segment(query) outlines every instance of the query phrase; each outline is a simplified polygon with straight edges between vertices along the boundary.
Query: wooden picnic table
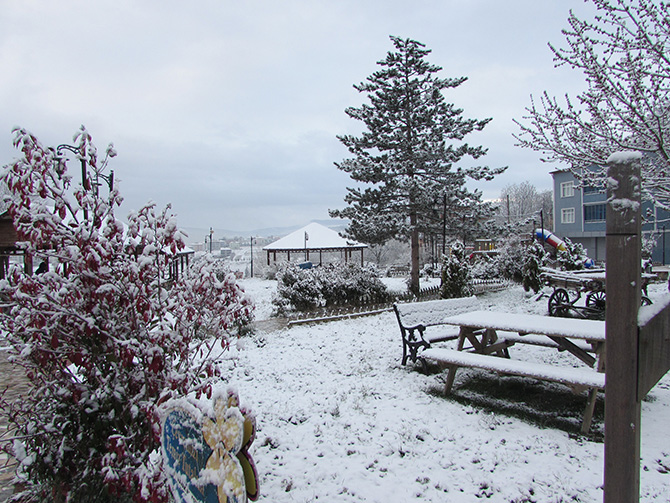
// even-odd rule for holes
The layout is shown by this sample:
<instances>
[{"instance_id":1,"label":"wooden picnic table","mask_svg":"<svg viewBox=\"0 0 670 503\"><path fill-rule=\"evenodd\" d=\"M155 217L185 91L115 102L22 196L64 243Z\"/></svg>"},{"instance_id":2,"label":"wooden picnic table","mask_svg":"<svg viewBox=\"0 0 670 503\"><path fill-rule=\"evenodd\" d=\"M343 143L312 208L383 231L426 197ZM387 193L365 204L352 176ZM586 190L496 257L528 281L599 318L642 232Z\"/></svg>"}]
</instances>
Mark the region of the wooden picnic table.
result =
<instances>
[{"instance_id":1,"label":"wooden picnic table","mask_svg":"<svg viewBox=\"0 0 670 503\"><path fill-rule=\"evenodd\" d=\"M605 342L605 322L596 320L571 319L567 318L559 320L542 315L515 313L508 313L480 310L449 316L442 321L446 324L474 328L483 328L528 334L535 334L558 337L579 339L597 342Z\"/></svg>"},{"instance_id":2,"label":"wooden picnic table","mask_svg":"<svg viewBox=\"0 0 670 503\"><path fill-rule=\"evenodd\" d=\"M444 323L460 327L457 349L429 348L422 353L422 357L449 366L449 371L445 386L445 393L451 392L457 368L470 367L558 382L572 387L577 390L590 389L581 431L586 433L590 427L598 390L605 387L604 361L605 339L605 322L595 320L555 318L540 315L486 311L473 311L446 317ZM591 368L553 365L509 359L508 348L516 343L541 345L569 352ZM472 346L466 349L466 342Z\"/></svg>"}]
</instances>

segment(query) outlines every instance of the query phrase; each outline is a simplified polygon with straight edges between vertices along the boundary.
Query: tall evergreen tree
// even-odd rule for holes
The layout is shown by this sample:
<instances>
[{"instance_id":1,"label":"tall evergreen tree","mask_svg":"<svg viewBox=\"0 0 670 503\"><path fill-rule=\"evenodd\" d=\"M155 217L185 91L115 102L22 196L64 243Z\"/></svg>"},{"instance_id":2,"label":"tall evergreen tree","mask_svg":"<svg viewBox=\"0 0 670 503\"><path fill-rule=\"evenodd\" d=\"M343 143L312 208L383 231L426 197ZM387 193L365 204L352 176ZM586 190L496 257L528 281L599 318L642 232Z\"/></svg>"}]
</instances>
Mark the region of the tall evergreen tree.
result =
<instances>
[{"instance_id":1,"label":"tall evergreen tree","mask_svg":"<svg viewBox=\"0 0 670 503\"><path fill-rule=\"evenodd\" d=\"M367 129L359 136L349 135L337 136L353 156L335 165L348 173L354 181L372 186L364 189L359 187L349 188L344 201L349 205L341 210L331 210L331 216L351 219L352 223L348 230L351 236L362 241L374 238L377 242L394 238L411 241L411 271L410 290L419 291L419 236L426 217L433 209L435 200L442 194L464 191L467 178L490 179L507 168L491 169L487 167L454 167L465 155L477 159L487 152L483 147L469 145L462 140L470 132L482 130L491 119L467 119L462 116L463 111L445 101L443 90L456 87L467 81L466 77L441 79L435 75L443 68L428 63L425 58L431 51L417 41L391 36L396 52L388 52L386 58L378 63L381 68L355 87L359 92L366 93L370 103L357 108L351 107L345 110L346 114L364 124Z\"/></svg>"}]
</instances>

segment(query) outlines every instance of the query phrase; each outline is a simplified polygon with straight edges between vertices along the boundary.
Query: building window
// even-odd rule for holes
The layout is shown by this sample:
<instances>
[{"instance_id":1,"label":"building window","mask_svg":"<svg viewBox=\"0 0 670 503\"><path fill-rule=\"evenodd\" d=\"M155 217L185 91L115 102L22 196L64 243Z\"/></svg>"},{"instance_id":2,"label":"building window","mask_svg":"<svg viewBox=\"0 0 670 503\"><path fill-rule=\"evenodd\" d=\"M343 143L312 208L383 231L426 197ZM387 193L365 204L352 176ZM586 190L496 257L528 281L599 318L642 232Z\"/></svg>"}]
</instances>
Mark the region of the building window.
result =
<instances>
[{"instance_id":1,"label":"building window","mask_svg":"<svg viewBox=\"0 0 670 503\"><path fill-rule=\"evenodd\" d=\"M592 194L605 193L605 188L601 186L595 187L597 186L589 185L584 185L583 187L583 191L585 195L588 194Z\"/></svg>"},{"instance_id":2,"label":"building window","mask_svg":"<svg viewBox=\"0 0 670 503\"><path fill-rule=\"evenodd\" d=\"M594 205L584 205L584 222L606 221L606 204L596 204Z\"/></svg>"},{"instance_id":3,"label":"building window","mask_svg":"<svg viewBox=\"0 0 670 503\"><path fill-rule=\"evenodd\" d=\"M570 224L575 223L575 208L563 208L561 211L561 223L564 224Z\"/></svg>"},{"instance_id":4,"label":"building window","mask_svg":"<svg viewBox=\"0 0 670 503\"><path fill-rule=\"evenodd\" d=\"M562 198L566 198L575 196L574 195L574 184L571 180L570 182L565 182L561 183L560 188L561 199Z\"/></svg>"}]
</instances>

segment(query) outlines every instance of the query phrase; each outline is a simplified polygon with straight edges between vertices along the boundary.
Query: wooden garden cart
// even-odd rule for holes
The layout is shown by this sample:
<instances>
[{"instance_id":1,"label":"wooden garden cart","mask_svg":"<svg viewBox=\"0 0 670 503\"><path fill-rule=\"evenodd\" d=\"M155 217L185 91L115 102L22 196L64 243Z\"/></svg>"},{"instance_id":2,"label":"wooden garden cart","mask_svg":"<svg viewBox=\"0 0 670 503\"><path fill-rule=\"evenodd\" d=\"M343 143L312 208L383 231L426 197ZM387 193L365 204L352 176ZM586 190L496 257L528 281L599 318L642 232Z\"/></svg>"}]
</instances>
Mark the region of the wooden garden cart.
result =
<instances>
[{"instance_id":1,"label":"wooden garden cart","mask_svg":"<svg viewBox=\"0 0 670 503\"><path fill-rule=\"evenodd\" d=\"M569 317L576 317L589 319L604 320L606 307L605 274L605 269L590 269L578 271L563 271L547 268L543 268L542 276L543 282L554 289L548 300L548 310L550 316ZM641 301L642 305L652 304L647 295L647 285L656 276L652 274L642 274L642 294ZM576 305L583 295L586 295L584 305Z\"/></svg>"}]
</instances>

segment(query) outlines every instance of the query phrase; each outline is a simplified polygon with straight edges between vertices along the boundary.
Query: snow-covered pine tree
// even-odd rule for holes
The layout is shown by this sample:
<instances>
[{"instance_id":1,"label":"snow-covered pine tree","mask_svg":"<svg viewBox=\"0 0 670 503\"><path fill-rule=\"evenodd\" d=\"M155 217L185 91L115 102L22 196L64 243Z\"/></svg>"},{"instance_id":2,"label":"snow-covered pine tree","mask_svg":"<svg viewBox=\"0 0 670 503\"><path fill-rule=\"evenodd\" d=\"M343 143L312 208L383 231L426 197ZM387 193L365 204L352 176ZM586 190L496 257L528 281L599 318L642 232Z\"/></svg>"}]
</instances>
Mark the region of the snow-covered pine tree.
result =
<instances>
[{"instance_id":1,"label":"snow-covered pine tree","mask_svg":"<svg viewBox=\"0 0 670 503\"><path fill-rule=\"evenodd\" d=\"M335 164L339 169L348 173L355 182L372 186L349 188L344 200L348 205L344 210L331 210L332 217L349 218L352 222L348 232L355 240L368 241L368 231L379 239L397 238L411 243L411 266L410 289L417 293L419 289L419 237L426 218L442 195L464 190L466 179L490 179L506 168L471 167L467 168L456 167L463 157L479 158L487 152L482 146L471 146L463 141L466 135L483 129L490 120L464 119L462 110L446 102L442 91L462 85L466 78L439 78L435 75L442 69L424 60L431 51L417 41L391 36L395 51L389 52L384 60L378 62L381 68L355 87L359 92L366 93L370 104L345 109L346 114L365 125L366 129L360 136L346 135L338 137L353 156Z\"/></svg>"},{"instance_id":2,"label":"snow-covered pine tree","mask_svg":"<svg viewBox=\"0 0 670 503\"><path fill-rule=\"evenodd\" d=\"M213 383L222 379L215 359L228 344L228 333L249 317L251 307L231 274L219 278L210 264L202 262L169 289L166 280L170 257L185 245L169 208L158 212L152 203L129 215L126 228L113 214L122 200L116 186L105 196L89 183L75 184L53 150L42 147L33 135L18 129L14 143L23 156L4 168L0 180L10 189L9 210L25 253L50 264L48 271L30 276L14 266L0 283L0 323L11 358L25 369L31 392L10 404L0 396L0 408L15 433L14 443L0 443L2 448L20 460L19 472L24 488L17 501L88 502L165 502L169 498L159 450L160 430L157 408L165 400L189 394L211 394ZM78 157L84 161L90 173L103 173L108 158L98 159L97 150L84 127L75 137Z\"/></svg>"},{"instance_id":3,"label":"snow-covered pine tree","mask_svg":"<svg viewBox=\"0 0 670 503\"><path fill-rule=\"evenodd\" d=\"M472 288L470 271L470 267L464 255L465 250L462 243L456 243L452 245L450 254L444 260L442 272L441 297L445 299L465 297L472 294Z\"/></svg>"},{"instance_id":4,"label":"snow-covered pine tree","mask_svg":"<svg viewBox=\"0 0 670 503\"><path fill-rule=\"evenodd\" d=\"M581 243L573 242L568 238L564 238L565 248L557 252L556 259L557 263L561 269L568 271L581 270L585 268L585 262L588 258L585 249Z\"/></svg>"},{"instance_id":5,"label":"snow-covered pine tree","mask_svg":"<svg viewBox=\"0 0 670 503\"><path fill-rule=\"evenodd\" d=\"M524 290L528 292L532 289L535 293L539 292L542 287L541 272L541 268L545 265L546 257L546 253L543 246L538 241L533 241L525 250L525 256L522 271L522 283Z\"/></svg>"},{"instance_id":6,"label":"snow-covered pine tree","mask_svg":"<svg viewBox=\"0 0 670 503\"><path fill-rule=\"evenodd\" d=\"M613 152L632 150L645 152L642 168L642 182L643 196L670 210L670 22L670 4L654 0L590 0L598 9L593 21L580 19L571 12L568 20L569 28L564 31L568 47L558 49L550 45L556 66L565 65L583 73L588 88L574 100L566 96L564 104L544 91L539 103L532 101L523 120L517 121L521 132L515 136L519 145L544 153L548 162L564 162L581 178L605 173L584 169L594 165L603 166ZM602 180L586 180L595 186L602 185Z\"/></svg>"}]
</instances>

